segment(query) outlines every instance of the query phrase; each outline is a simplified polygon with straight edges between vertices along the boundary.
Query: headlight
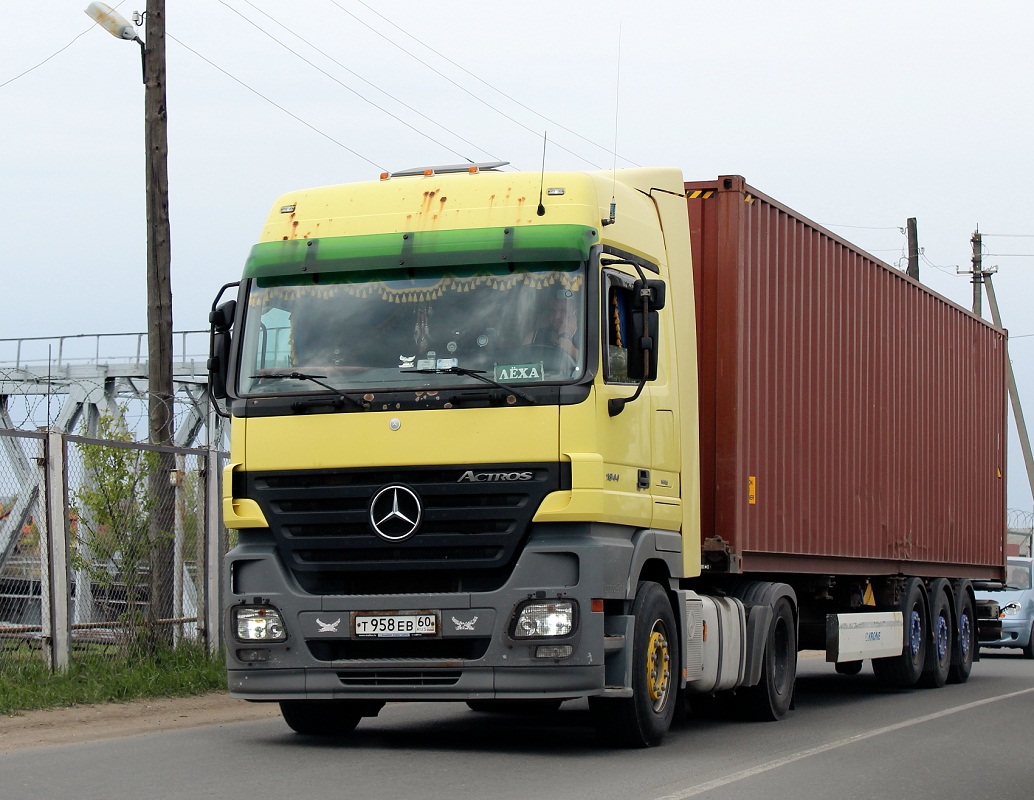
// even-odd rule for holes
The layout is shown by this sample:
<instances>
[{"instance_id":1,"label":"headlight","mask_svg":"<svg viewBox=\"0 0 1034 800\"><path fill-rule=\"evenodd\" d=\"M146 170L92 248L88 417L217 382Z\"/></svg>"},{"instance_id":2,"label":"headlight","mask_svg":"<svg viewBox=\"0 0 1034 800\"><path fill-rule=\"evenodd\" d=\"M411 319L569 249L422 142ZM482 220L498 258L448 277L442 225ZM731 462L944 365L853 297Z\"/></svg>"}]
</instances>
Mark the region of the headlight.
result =
<instances>
[{"instance_id":1,"label":"headlight","mask_svg":"<svg viewBox=\"0 0 1034 800\"><path fill-rule=\"evenodd\" d=\"M1011 602L1001 608L1001 616L1013 616L1019 613L1020 609L1020 605L1015 602Z\"/></svg>"},{"instance_id":2,"label":"headlight","mask_svg":"<svg viewBox=\"0 0 1034 800\"><path fill-rule=\"evenodd\" d=\"M274 608L266 606L251 607L247 606L239 606L232 609L237 640L243 641L279 642L286 641L287 635L280 613Z\"/></svg>"},{"instance_id":3,"label":"headlight","mask_svg":"<svg viewBox=\"0 0 1034 800\"><path fill-rule=\"evenodd\" d=\"M513 635L515 639L528 638L558 637L569 635L574 628L575 613L573 600L557 600L555 601L529 603L520 608L515 625Z\"/></svg>"}]
</instances>

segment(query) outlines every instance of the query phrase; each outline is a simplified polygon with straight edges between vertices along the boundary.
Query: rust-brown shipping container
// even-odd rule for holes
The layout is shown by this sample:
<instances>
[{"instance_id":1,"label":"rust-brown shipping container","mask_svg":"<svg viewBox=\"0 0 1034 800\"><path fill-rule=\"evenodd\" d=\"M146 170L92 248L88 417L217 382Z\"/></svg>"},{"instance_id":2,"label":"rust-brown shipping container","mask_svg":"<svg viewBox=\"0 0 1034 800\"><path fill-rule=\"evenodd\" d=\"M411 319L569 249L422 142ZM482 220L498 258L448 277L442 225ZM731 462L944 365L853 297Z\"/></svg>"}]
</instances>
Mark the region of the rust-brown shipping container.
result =
<instances>
[{"instance_id":1,"label":"rust-brown shipping container","mask_svg":"<svg viewBox=\"0 0 1034 800\"><path fill-rule=\"evenodd\" d=\"M886 264L747 185L741 176L724 176L715 181L687 183L697 299L700 377L702 521L705 550L734 571L1001 578L1005 556L1006 480L1006 334Z\"/></svg>"}]
</instances>

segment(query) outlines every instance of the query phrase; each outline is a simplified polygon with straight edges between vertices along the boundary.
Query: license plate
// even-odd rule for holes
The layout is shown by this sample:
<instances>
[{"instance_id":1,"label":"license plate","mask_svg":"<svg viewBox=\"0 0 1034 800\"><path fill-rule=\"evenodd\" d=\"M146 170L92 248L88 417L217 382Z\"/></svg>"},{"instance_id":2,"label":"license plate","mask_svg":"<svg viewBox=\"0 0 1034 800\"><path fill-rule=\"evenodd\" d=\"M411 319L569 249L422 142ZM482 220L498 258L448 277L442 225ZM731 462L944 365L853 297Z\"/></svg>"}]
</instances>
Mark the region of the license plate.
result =
<instances>
[{"instance_id":1,"label":"license plate","mask_svg":"<svg viewBox=\"0 0 1034 800\"><path fill-rule=\"evenodd\" d=\"M353 633L358 638L391 638L432 637L438 635L438 617L436 612L411 612L380 614L359 612L353 616Z\"/></svg>"}]
</instances>

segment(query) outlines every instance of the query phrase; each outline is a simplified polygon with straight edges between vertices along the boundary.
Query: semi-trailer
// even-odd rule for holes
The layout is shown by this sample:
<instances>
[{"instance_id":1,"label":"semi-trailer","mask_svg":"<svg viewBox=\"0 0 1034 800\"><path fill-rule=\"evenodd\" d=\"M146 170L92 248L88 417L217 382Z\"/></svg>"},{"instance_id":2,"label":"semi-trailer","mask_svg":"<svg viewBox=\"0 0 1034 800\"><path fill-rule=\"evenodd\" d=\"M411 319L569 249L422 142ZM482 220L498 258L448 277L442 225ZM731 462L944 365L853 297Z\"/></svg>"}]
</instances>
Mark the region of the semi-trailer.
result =
<instances>
[{"instance_id":1,"label":"semi-trailer","mask_svg":"<svg viewBox=\"0 0 1034 800\"><path fill-rule=\"evenodd\" d=\"M687 183L677 169L630 169L596 173L511 171L495 163L386 172L378 180L289 192L276 201L239 281L224 287L212 308L211 388L232 419L230 458L223 477L223 518L238 540L224 561L224 604L229 691L244 700L278 702L288 726L303 734L344 734L390 701L466 701L473 709L554 708L566 699L585 698L604 739L632 747L658 744L679 707L726 707L758 719L780 719L792 708L798 650L822 650L840 673L855 673L865 659L888 686L937 686L966 680L978 655L978 628L991 638L997 610L977 608L972 581L1002 581L1005 566L1006 334L733 176Z\"/></svg>"}]
</instances>

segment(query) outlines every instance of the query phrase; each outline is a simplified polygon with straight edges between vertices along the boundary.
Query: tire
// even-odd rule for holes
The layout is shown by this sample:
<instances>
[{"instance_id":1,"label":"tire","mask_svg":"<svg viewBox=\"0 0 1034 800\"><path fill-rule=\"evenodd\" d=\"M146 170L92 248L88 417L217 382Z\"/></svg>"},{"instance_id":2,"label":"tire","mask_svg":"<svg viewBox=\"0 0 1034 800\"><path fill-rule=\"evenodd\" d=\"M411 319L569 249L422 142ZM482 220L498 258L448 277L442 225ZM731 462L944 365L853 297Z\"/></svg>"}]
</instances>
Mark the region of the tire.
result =
<instances>
[{"instance_id":1,"label":"tire","mask_svg":"<svg viewBox=\"0 0 1034 800\"><path fill-rule=\"evenodd\" d=\"M542 700L479 700L467 701L467 706L473 711L481 713L497 713L532 716L546 716L557 712L564 701L561 699L546 699Z\"/></svg>"},{"instance_id":2,"label":"tire","mask_svg":"<svg viewBox=\"0 0 1034 800\"><path fill-rule=\"evenodd\" d=\"M1034 624L1029 635L1028 642L1022 649L1022 656L1026 659L1034 659Z\"/></svg>"},{"instance_id":3,"label":"tire","mask_svg":"<svg viewBox=\"0 0 1034 800\"><path fill-rule=\"evenodd\" d=\"M961 592L961 596L957 598L958 606L955 652L949 672L948 683L961 684L967 681L972 671L974 660L978 652L978 646L976 638L976 620L973 600L968 590L964 586Z\"/></svg>"},{"instance_id":4,"label":"tire","mask_svg":"<svg viewBox=\"0 0 1034 800\"><path fill-rule=\"evenodd\" d=\"M738 690L735 697L745 718L760 721L776 721L784 718L792 707L796 675L797 655L797 643L796 626L792 605L789 599L784 596L775 601L773 617L766 642L760 681L757 685Z\"/></svg>"},{"instance_id":5,"label":"tire","mask_svg":"<svg viewBox=\"0 0 1034 800\"><path fill-rule=\"evenodd\" d=\"M922 675L927 651L928 627L928 619L926 599L921 582L916 578L909 578L903 597L896 610L901 610L903 617L903 649L900 655L872 660L874 674L884 685L894 688L909 688L915 686Z\"/></svg>"},{"instance_id":6,"label":"tire","mask_svg":"<svg viewBox=\"0 0 1034 800\"><path fill-rule=\"evenodd\" d=\"M632 696L625 698L590 697L590 710L600 736L613 745L628 747L647 747L659 744L670 727L676 709L680 671L678 631L670 602L660 585L651 582L640 584L633 605L634 626L632 646Z\"/></svg>"},{"instance_id":7,"label":"tire","mask_svg":"<svg viewBox=\"0 0 1034 800\"><path fill-rule=\"evenodd\" d=\"M353 731L364 716L376 716L385 703L376 701L312 700L293 700L279 702L282 716L289 727L298 734L316 736L343 736Z\"/></svg>"},{"instance_id":8,"label":"tire","mask_svg":"<svg viewBox=\"0 0 1034 800\"><path fill-rule=\"evenodd\" d=\"M947 681L955 649L953 632L952 603L950 596L950 587L947 581L942 579L931 582L929 604L929 647L923 672L918 684L926 688L941 688Z\"/></svg>"},{"instance_id":9,"label":"tire","mask_svg":"<svg viewBox=\"0 0 1034 800\"><path fill-rule=\"evenodd\" d=\"M857 675L861 672L863 665L863 661L859 660L854 661L836 662L835 664L835 669L838 674L849 676Z\"/></svg>"}]
</instances>

